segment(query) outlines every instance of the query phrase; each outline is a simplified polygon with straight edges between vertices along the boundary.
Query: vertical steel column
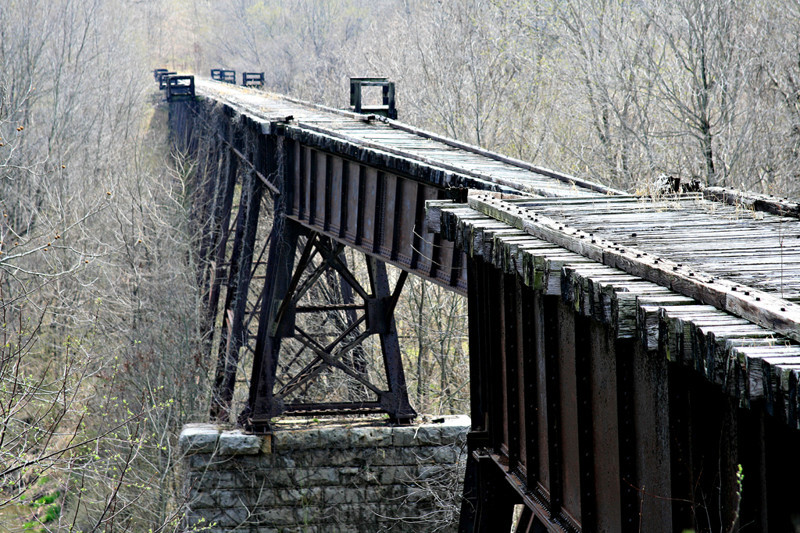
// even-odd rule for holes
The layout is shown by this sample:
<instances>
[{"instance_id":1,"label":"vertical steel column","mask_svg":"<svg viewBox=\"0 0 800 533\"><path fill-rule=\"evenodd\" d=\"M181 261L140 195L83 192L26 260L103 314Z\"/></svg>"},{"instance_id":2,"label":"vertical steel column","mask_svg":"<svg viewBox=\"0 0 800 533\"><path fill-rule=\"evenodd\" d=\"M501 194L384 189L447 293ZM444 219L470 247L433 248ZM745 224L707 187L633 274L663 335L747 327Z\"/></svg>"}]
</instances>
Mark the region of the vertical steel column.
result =
<instances>
[{"instance_id":1,"label":"vertical steel column","mask_svg":"<svg viewBox=\"0 0 800 533\"><path fill-rule=\"evenodd\" d=\"M669 389L671 380L668 371L668 362L665 356L649 351L639 342L633 344L634 353L631 359L633 363L635 424L637 453L636 458L637 479L635 485L638 492L641 527L641 531L672 531L674 525L677 530L679 525L674 523L672 512L674 502L671 489L671 467L668 459L671 455L669 419L670 411Z\"/></svg>"},{"instance_id":2,"label":"vertical steel column","mask_svg":"<svg viewBox=\"0 0 800 533\"><path fill-rule=\"evenodd\" d=\"M592 352L600 351L602 347L593 346L593 340L591 336L591 319L575 312L574 346L578 436L580 501L580 512L582 531L589 533L597 531L597 503L595 465L595 454L592 377L594 359L598 356Z\"/></svg>"},{"instance_id":3,"label":"vertical steel column","mask_svg":"<svg viewBox=\"0 0 800 533\"><path fill-rule=\"evenodd\" d=\"M738 531L742 522L740 512L748 513L750 509L741 507L742 501L747 502L749 498L739 499L737 477L738 465L742 465L747 479L747 472L752 468L754 481L758 479L758 459L753 460L740 450L739 407L734 399L721 395L693 372L684 368L670 368L669 404L671 468L671 496L675 501L672 507L672 518L676 529L694 529L700 531ZM756 499L755 492L749 495Z\"/></svg>"},{"instance_id":4,"label":"vertical steel column","mask_svg":"<svg viewBox=\"0 0 800 533\"><path fill-rule=\"evenodd\" d=\"M468 318L469 340L470 392L470 404L471 426L467 439L467 461L463 486L463 494L459 522L459 533L470 533L474 531L481 492L478 461L475 456L476 450L488 446L485 382L484 363L483 338L488 332L481 328L483 318L485 291L483 280L483 264L477 258L469 258L467 262L468 276Z\"/></svg>"},{"instance_id":5,"label":"vertical steel column","mask_svg":"<svg viewBox=\"0 0 800 533\"><path fill-rule=\"evenodd\" d=\"M488 338L491 333L482 327L483 322L486 318L486 299L489 289L485 284L484 275L485 265L478 259L470 258L468 262L468 282L469 286L468 295L469 354L470 374L470 407L472 424L471 433L482 433L488 441L488 416L487 411L488 407L487 362L486 364Z\"/></svg>"},{"instance_id":6,"label":"vertical steel column","mask_svg":"<svg viewBox=\"0 0 800 533\"><path fill-rule=\"evenodd\" d=\"M230 257L228 263L226 296L222 311L222 323L219 342L217 349L217 363L214 386L212 393L210 416L212 420L228 421L229 406L225 406L223 388L227 363L227 352L231 336L232 318L232 310L234 303L240 265L240 259L244 234L246 217L246 208L250 194L251 177L246 175L239 198L239 205L235 222L234 237Z\"/></svg>"},{"instance_id":7,"label":"vertical steel column","mask_svg":"<svg viewBox=\"0 0 800 533\"><path fill-rule=\"evenodd\" d=\"M199 241L197 258L199 266L196 270L196 284L203 292L207 292L207 253L209 241L213 208L215 182L218 174L212 170L212 160L218 168L219 157L214 153L216 147L205 141L201 145L198 155L196 169L185 182L187 195L191 200L191 209L188 222L191 235L197 235ZM208 133L204 130L203 138L208 138Z\"/></svg>"},{"instance_id":8,"label":"vertical steel column","mask_svg":"<svg viewBox=\"0 0 800 533\"><path fill-rule=\"evenodd\" d=\"M238 171L238 160L233 149L241 150L242 140L241 135L234 133L228 120L227 138L230 145L225 152L227 167L224 171L224 178L220 178L220 186L218 192L219 200L216 204L214 234L212 244L209 287L206 305L209 337L213 338L213 330L220 298L222 280L225 274L224 262L230 231L230 223L235 186L237 181Z\"/></svg>"},{"instance_id":9,"label":"vertical steel column","mask_svg":"<svg viewBox=\"0 0 800 533\"><path fill-rule=\"evenodd\" d=\"M280 347L285 331L279 324L281 304L286 297L292 277L298 238L301 232L297 224L283 216L283 202L276 202L273 235L270 245L265 283L256 342L254 361L249 393L248 406L238 421L248 430L258 433L270 431L269 419L281 411L280 406L274 405L274 388Z\"/></svg>"},{"instance_id":10,"label":"vertical steel column","mask_svg":"<svg viewBox=\"0 0 800 533\"><path fill-rule=\"evenodd\" d=\"M519 457L519 396L517 376L518 365L517 300L517 289L515 280L477 258L469 258L468 263L471 406L472 426L468 439L468 456L459 529L461 533L505 531L510 530L514 504L522 502L519 496L506 479L505 467L516 468ZM510 438L511 432L515 434L516 441L509 451L514 457L514 464L500 466L492 457L491 453L506 454L502 448Z\"/></svg>"},{"instance_id":11,"label":"vertical steel column","mask_svg":"<svg viewBox=\"0 0 800 533\"><path fill-rule=\"evenodd\" d=\"M221 144L214 153L215 171L212 179L206 179L207 191L205 196L210 199L209 211L204 217L204 224L201 238L199 255L201 266L198 270L198 282L203 292L202 297L203 307L206 311L204 330L212 336L218 300L219 283L214 287L217 277L217 251L221 240L227 238L227 230L232 202L233 187L228 186L230 179L230 161L233 155L229 149L223 148ZM230 138L231 125L229 120L224 120L222 126L226 140Z\"/></svg>"},{"instance_id":12,"label":"vertical steel column","mask_svg":"<svg viewBox=\"0 0 800 533\"><path fill-rule=\"evenodd\" d=\"M484 275L485 307L481 327L488 331L482 337L485 342L483 355L484 359L484 370L480 378L486 381L485 385L488 401L488 418L487 429L491 447L493 451L499 452L504 439L505 400L504 379L505 370L501 359L503 350L504 334L500 311L502 304L502 273L491 265L484 263Z\"/></svg>"},{"instance_id":13,"label":"vertical steel column","mask_svg":"<svg viewBox=\"0 0 800 533\"><path fill-rule=\"evenodd\" d=\"M504 422L505 443L508 447L509 471L518 470L520 465L522 444L521 439L519 378L520 380L519 355L518 312L516 276L511 274L500 274L502 282L502 304L500 309L502 316L502 349L505 368L501 369L504 375L503 385L504 407L505 405Z\"/></svg>"},{"instance_id":14,"label":"vertical steel column","mask_svg":"<svg viewBox=\"0 0 800 533\"><path fill-rule=\"evenodd\" d=\"M536 310L537 301L535 292L523 283L521 279L517 277L518 291L519 327L522 373L523 383L521 387L523 411L524 442L524 460L526 467L526 483L529 488L535 488L540 479L539 425L538 380L537 353L537 333L536 320L539 316Z\"/></svg>"},{"instance_id":15,"label":"vertical steel column","mask_svg":"<svg viewBox=\"0 0 800 533\"><path fill-rule=\"evenodd\" d=\"M563 488L561 432L561 420L560 401L561 395L559 357L559 316L558 307L561 296L542 296L542 315L544 335L544 358L546 407L548 455L548 469L550 485L550 501L553 518L558 514L563 503Z\"/></svg>"},{"instance_id":16,"label":"vertical steel column","mask_svg":"<svg viewBox=\"0 0 800 533\"><path fill-rule=\"evenodd\" d=\"M617 410L619 425L619 448L621 517L622 531L626 533L635 533L640 531L639 518L639 494L636 489L637 473L637 448L636 441L633 362L634 352L634 339L616 339L615 344L617 392Z\"/></svg>"},{"instance_id":17,"label":"vertical steel column","mask_svg":"<svg viewBox=\"0 0 800 533\"><path fill-rule=\"evenodd\" d=\"M256 234L263 191L263 185L258 176L251 172L243 189L240 207L240 215L234 247L234 256L231 262L231 274L225 312L225 319L228 323L229 332L224 346L220 346L211 413L212 418L223 421L229 419L240 349L245 343L246 333L244 323ZM267 138L259 134L256 138L255 168L263 174L265 170ZM236 265L235 284L233 280L234 263Z\"/></svg>"},{"instance_id":18,"label":"vertical steel column","mask_svg":"<svg viewBox=\"0 0 800 533\"><path fill-rule=\"evenodd\" d=\"M412 409L409 402L399 343L394 316L394 307L392 301L392 293L389 286L385 263L371 256L367 256L367 264L372 294L378 303L368 313L368 326L371 330L379 335L383 356L387 382L389 389L388 400L393 403L390 415L395 422L408 422L416 416L416 412Z\"/></svg>"},{"instance_id":19,"label":"vertical steel column","mask_svg":"<svg viewBox=\"0 0 800 533\"><path fill-rule=\"evenodd\" d=\"M563 297L557 295L558 303L559 342L556 366L558 367L559 387L558 409L560 418L560 433L558 437L561 453L561 464L560 468L562 484L561 515L581 522L580 448L578 414L578 389L576 379L576 351L575 326L576 318L573 308L564 302Z\"/></svg>"},{"instance_id":20,"label":"vertical steel column","mask_svg":"<svg viewBox=\"0 0 800 533\"><path fill-rule=\"evenodd\" d=\"M250 430L261 433L269 430L269 419L279 411L273 404L274 385L282 333L275 324L281 303L286 295L292 275L298 238L302 231L298 225L284 216L293 199L291 174L294 170L296 145L283 138L270 137L266 146L266 162L268 174L282 193L273 197L273 223L260 311L247 408L239 417L239 423Z\"/></svg>"}]
</instances>

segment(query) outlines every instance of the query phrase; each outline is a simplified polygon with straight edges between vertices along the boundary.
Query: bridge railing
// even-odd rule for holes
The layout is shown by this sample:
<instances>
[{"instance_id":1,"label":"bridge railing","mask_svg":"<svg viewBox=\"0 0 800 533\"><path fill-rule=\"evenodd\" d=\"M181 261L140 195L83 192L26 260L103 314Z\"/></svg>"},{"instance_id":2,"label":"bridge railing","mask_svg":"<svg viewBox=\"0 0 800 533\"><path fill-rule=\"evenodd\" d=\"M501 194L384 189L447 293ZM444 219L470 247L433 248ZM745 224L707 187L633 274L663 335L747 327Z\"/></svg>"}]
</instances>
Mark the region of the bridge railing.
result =
<instances>
[{"instance_id":1,"label":"bridge railing","mask_svg":"<svg viewBox=\"0 0 800 533\"><path fill-rule=\"evenodd\" d=\"M350 77L350 105L352 110L357 113L374 114L380 115L392 119L397 119L397 114L395 103L395 84L384 77ZM367 87L379 87L381 90L381 104L364 104L364 93L363 89Z\"/></svg>"},{"instance_id":2,"label":"bridge railing","mask_svg":"<svg viewBox=\"0 0 800 533\"><path fill-rule=\"evenodd\" d=\"M213 80L219 81L232 84L236 84L236 70L217 68L215 69L211 69L210 73Z\"/></svg>"},{"instance_id":3,"label":"bridge railing","mask_svg":"<svg viewBox=\"0 0 800 533\"><path fill-rule=\"evenodd\" d=\"M167 77L166 94L166 100L170 102L195 98L195 81L193 75L174 75Z\"/></svg>"},{"instance_id":4,"label":"bridge railing","mask_svg":"<svg viewBox=\"0 0 800 533\"><path fill-rule=\"evenodd\" d=\"M265 77L264 72L242 72L242 86L259 88L264 86L265 81Z\"/></svg>"},{"instance_id":5,"label":"bridge railing","mask_svg":"<svg viewBox=\"0 0 800 533\"><path fill-rule=\"evenodd\" d=\"M177 75L177 72L173 71L160 71L157 76L157 81L159 86L159 90L166 90L168 83L168 78L171 76Z\"/></svg>"}]
</instances>

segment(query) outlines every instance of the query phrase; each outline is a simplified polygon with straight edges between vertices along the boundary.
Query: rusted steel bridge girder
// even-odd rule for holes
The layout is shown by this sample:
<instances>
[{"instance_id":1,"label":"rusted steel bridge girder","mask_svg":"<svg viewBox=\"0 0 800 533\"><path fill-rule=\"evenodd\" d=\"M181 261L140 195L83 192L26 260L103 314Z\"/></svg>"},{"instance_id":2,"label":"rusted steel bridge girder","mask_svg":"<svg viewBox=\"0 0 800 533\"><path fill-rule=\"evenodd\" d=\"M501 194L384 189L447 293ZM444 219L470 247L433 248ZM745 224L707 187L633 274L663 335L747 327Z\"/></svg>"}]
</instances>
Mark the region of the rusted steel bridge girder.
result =
<instances>
[{"instance_id":1,"label":"rusted steel bridge girder","mask_svg":"<svg viewBox=\"0 0 800 533\"><path fill-rule=\"evenodd\" d=\"M268 123L240 113L235 107L210 108L205 102L185 102L171 109L175 141L205 162L201 167L209 176L196 190L202 259L207 265L198 276L207 291L209 337L216 339L217 363L211 418L227 421L234 418L250 430L267 431L270 418L284 413L321 414L385 412L396 422L408 421L417 416L409 402L393 314L407 272L416 273L463 294L467 285L460 254L453 254L453 246L428 233L424 226L424 201L430 199L463 198L463 191L413 176L371 168L343 154L335 154L304 144L290 135L284 120ZM346 376L352 390L346 397L325 401L310 394L310 383L333 372ZM383 356L381 385L371 382L359 367L361 344L374 336ZM323 342L296 319L313 313L335 322L341 333ZM362 287L344 262L343 245L363 254L369 281ZM233 413L237 384L241 380L243 365L251 365L249 391L243 412ZM328 284L323 292L339 294L339 300L327 300L320 306L298 300L321 284ZM391 291L385 264L401 267L401 276ZM304 247L312 252L297 256ZM209 135L217 142L210 142L202 136Z\"/></svg>"},{"instance_id":2,"label":"rusted steel bridge girder","mask_svg":"<svg viewBox=\"0 0 800 533\"><path fill-rule=\"evenodd\" d=\"M462 511L462 531L494 531L494 525L516 502L528 510L517 531L665 531L735 529L745 522L762 531L787 528L800 508L776 489L800 471L800 463L789 450L800 445L798 387L800 348L791 338L753 322L780 326L791 335L793 301L785 299L776 307L778 289L788 296L799 288L768 277L753 278L753 264L785 263L788 251L758 244L780 237L759 230L772 224L800 231L798 220L767 215L737 219L736 208L710 204L695 195L651 201L622 197L595 200L491 199L477 195L466 204L429 203L429 216L440 221L438 232L468 254L471 376L472 421L469 466L473 479L505 480L502 497L492 497L481 480ZM742 309L701 304L732 285L717 282L700 295L697 288L723 276L735 281L733 293L764 306ZM691 250L666 246L658 227L669 222L671 239L706 243ZM698 260L714 254L737 259L708 263L714 274L697 269ZM635 276L650 262L655 273L676 281L666 288L658 277ZM751 250L747 257L729 250L743 246ZM613 228L597 229L611 218L617 222ZM597 251L607 247L608 254L597 258ZM696 228L715 227L706 235ZM740 284L749 275L753 286Z\"/></svg>"},{"instance_id":3,"label":"rusted steel bridge girder","mask_svg":"<svg viewBox=\"0 0 800 533\"><path fill-rule=\"evenodd\" d=\"M209 230L209 307L227 289L223 315L221 358L218 416L236 415L250 430L268 431L269 417L281 412L307 413L385 411L399 419L410 414L394 392L405 388L401 374L389 367L401 360L392 343L390 310L403 282L390 289L379 269L384 262L469 296L472 433L461 523L461 531L510 530L513 506L524 506L516 531L669 531L685 529L731 530L746 522L761 530L787 530L798 502L781 490L800 474L800 462L793 451L800 445L800 349L797 344L798 248L786 245L785 236L799 234L796 203L713 190L694 196L671 197L646 205L642 200L386 120L304 104L288 98L197 80L200 102L172 104L173 138L198 159L219 157L208 146L211 137L222 155L215 190L226 190L198 222ZM304 388L324 365L347 378L344 396L321 408ZM384 386L364 377L356 350L367 334L384 335ZM230 384L242 381L242 360L253 361L244 412L231 414ZM253 187L263 188L258 220L251 254L245 247ZM343 257L353 257L352 249L366 256L372 281L359 280ZM338 325L336 336L297 322L309 314ZM230 168L241 185L239 207L231 206ZM225 252L226 215L235 222L227 247L239 250L236 262ZM741 201L757 212L743 217L722 204ZM493 192L492 198L467 195L467 188ZM303 359L287 373L278 366ZM740 464L746 473L743 483L736 475ZM308 294L335 295L308 301Z\"/></svg>"}]
</instances>

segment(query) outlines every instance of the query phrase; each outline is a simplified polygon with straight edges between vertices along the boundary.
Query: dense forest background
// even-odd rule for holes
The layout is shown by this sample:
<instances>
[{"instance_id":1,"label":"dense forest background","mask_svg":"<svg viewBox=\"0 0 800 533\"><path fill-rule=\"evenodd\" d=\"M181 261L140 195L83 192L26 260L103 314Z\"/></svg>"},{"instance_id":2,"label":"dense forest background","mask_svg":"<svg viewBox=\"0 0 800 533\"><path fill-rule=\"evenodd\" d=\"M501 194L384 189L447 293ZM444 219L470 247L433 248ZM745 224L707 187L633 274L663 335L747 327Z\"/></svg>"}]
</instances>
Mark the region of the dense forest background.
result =
<instances>
[{"instance_id":1,"label":"dense forest background","mask_svg":"<svg viewBox=\"0 0 800 533\"><path fill-rule=\"evenodd\" d=\"M401 120L561 171L633 191L646 188L658 175L667 174L710 184L797 195L800 60L798 41L800 6L796 0L761 2L745 0L548 0L384 0L374 1L340 0L295 2L226 0L194 5L184 37L162 51L170 64L203 73L210 65L265 71L272 89L335 106L345 105L348 75L384 75L397 82Z\"/></svg>"},{"instance_id":2,"label":"dense forest background","mask_svg":"<svg viewBox=\"0 0 800 533\"><path fill-rule=\"evenodd\" d=\"M183 423L206 419L213 359L204 347L186 183L195 170L170 150L151 70L160 66L204 76L213 66L265 72L269 89L337 107L346 105L349 75L384 75L397 82L400 120L551 168L642 194L662 175L795 197L800 193L800 1L789 0L290 0L5 0L0 13L0 424L0 531L19 531L25 522L34 530L176 531L181 504L176 482L176 437ZM400 317L412 401L421 413L467 412L464 302L436 287L416 281L408 286Z\"/></svg>"}]
</instances>

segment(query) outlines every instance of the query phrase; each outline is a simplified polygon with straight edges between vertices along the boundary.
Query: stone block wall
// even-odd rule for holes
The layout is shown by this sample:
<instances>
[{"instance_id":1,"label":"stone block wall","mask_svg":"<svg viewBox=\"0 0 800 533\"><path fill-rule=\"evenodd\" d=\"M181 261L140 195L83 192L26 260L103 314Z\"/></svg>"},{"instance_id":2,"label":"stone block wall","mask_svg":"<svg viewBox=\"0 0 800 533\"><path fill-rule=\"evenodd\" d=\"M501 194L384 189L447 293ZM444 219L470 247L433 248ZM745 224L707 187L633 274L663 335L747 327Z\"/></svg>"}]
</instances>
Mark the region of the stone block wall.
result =
<instances>
[{"instance_id":1,"label":"stone block wall","mask_svg":"<svg viewBox=\"0 0 800 533\"><path fill-rule=\"evenodd\" d=\"M185 427L179 439L184 454L183 487L186 508L185 531L276 533L451 531L456 531L466 456L465 442L470 420L465 416L454 416L408 426L390 426L381 419L336 420L322 423L285 420L278 423L270 436L255 436L209 424L192 424Z\"/></svg>"}]
</instances>

